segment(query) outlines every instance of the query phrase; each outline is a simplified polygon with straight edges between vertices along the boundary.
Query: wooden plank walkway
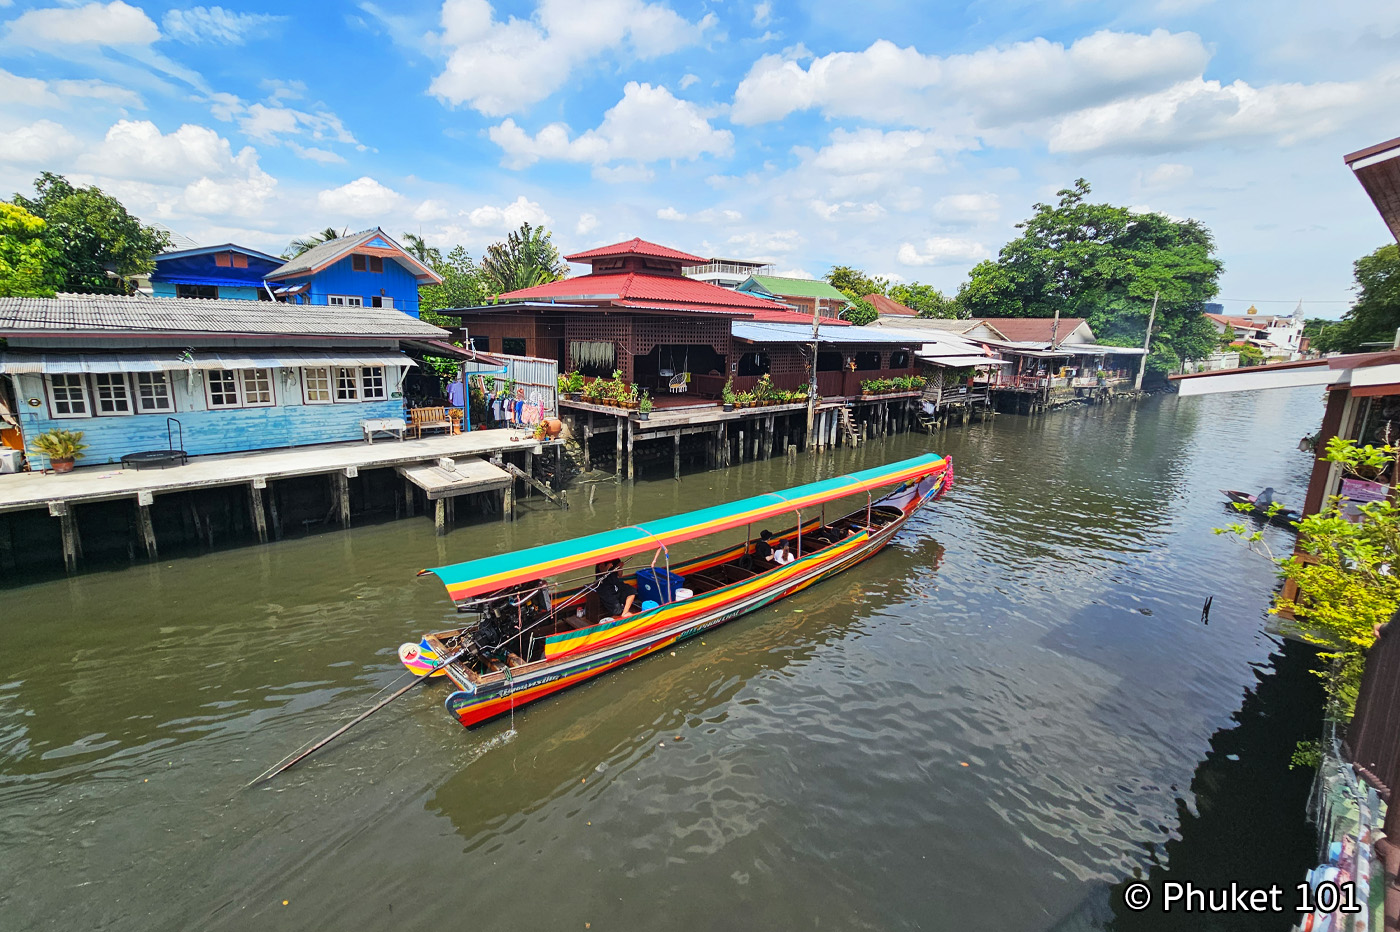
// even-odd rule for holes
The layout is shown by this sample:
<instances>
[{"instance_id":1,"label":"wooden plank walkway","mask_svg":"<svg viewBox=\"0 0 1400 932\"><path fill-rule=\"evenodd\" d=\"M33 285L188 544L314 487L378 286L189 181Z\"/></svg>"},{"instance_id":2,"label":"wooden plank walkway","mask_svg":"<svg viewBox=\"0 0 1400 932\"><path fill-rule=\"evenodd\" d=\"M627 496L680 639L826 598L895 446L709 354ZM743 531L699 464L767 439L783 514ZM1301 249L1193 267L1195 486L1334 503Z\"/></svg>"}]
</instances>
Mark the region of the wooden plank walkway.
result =
<instances>
[{"instance_id":1,"label":"wooden plank walkway","mask_svg":"<svg viewBox=\"0 0 1400 932\"><path fill-rule=\"evenodd\" d=\"M415 466L398 466L394 469L406 479L424 491L431 503L441 498L452 498L472 492L492 492L510 485L510 473L485 461L473 457L469 459L454 460L450 470L435 463L421 463Z\"/></svg>"},{"instance_id":2,"label":"wooden plank walkway","mask_svg":"<svg viewBox=\"0 0 1400 932\"><path fill-rule=\"evenodd\" d=\"M23 473L0 476L0 512L46 507L55 502L74 504L134 497L149 500L148 496L199 488L253 483L256 487L271 479L331 473L355 474L359 469L385 468L449 458L486 456L513 451L540 453L545 445L532 439L524 430L498 429L451 435L435 435L413 440L366 443L360 441L253 452L192 457L186 466L149 470L124 470L115 465L84 467L67 474Z\"/></svg>"}]
</instances>

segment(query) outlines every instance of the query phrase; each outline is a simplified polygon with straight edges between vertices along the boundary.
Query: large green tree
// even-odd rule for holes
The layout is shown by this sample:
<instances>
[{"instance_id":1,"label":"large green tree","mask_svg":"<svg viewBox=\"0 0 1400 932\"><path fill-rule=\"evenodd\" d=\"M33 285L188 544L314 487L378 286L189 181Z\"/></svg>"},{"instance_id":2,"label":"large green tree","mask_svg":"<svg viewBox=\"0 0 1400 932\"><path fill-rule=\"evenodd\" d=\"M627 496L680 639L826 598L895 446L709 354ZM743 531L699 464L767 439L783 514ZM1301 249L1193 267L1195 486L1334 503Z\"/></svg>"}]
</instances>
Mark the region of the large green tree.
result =
<instances>
[{"instance_id":1,"label":"large green tree","mask_svg":"<svg viewBox=\"0 0 1400 932\"><path fill-rule=\"evenodd\" d=\"M1157 213L1136 213L1125 207L1089 202L1090 184L1082 178L1058 193L1058 204L1036 203L1032 217L1017 226L1024 232L1002 248L996 260L986 260L973 268L956 301L972 316L1051 317L1058 310L1061 316L1086 318L1100 342L1112 345L1141 345L1155 293L1159 296L1149 368L1161 372L1174 370L1182 360L1200 358L1216 350L1219 338L1203 313L1205 303L1217 293L1222 264L1215 256L1213 236L1197 220L1178 221Z\"/></svg>"},{"instance_id":2,"label":"large green tree","mask_svg":"<svg viewBox=\"0 0 1400 932\"><path fill-rule=\"evenodd\" d=\"M60 252L46 239L46 222L19 206L0 201L0 297L52 297L63 282Z\"/></svg>"},{"instance_id":3,"label":"large green tree","mask_svg":"<svg viewBox=\"0 0 1400 932\"><path fill-rule=\"evenodd\" d=\"M872 293L885 295L889 287L889 280L876 276L868 275L865 271L848 266L837 266L830 268L825 276L826 281L854 301Z\"/></svg>"},{"instance_id":4,"label":"large green tree","mask_svg":"<svg viewBox=\"0 0 1400 932\"><path fill-rule=\"evenodd\" d=\"M489 294L496 295L542 284L563 278L567 273L567 267L553 243L551 233L542 227L536 227L527 222L517 231L511 232L505 241L494 243L487 250L480 264L481 279Z\"/></svg>"},{"instance_id":5,"label":"large green tree","mask_svg":"<svg viewBox=\"0 0 1400 932\"><path fill-rule=\"evenodd\" d=\"M948 297L935 287L915 281L907 284L902 283L893 285L888 290L888 297L914 310L920 318L953 318L970 316L955 299Z\"/></svg>"},{"instance_id":6,"label":"large green tree","mask_svg":"<svg viewBox=\"0 0 1400 932\"><path fill-rule=\"evenodd\" d=\"M1391 243L1355 261L1354 270L1358 299L1339 322L1335 322L1323 329L1311 343L1312 348L1325 352L1351 352L1366 348L1364 344L1382 344L1382 348L1392 345L1400 325L1400 244Z\"/></svg>"},{"instance_id":7,"label":"large green tree","mask_svg":"<svg viewBox=\"0 0 1400 932\"><path fill-rule=\"evenodd\" d=\"M474 306L484 303L486 293L480 271L463 246L455 246L444 259L436 249L432 249L428 262L443 279L443 284L424 286L419 291L420 315L423 320L441 326L455 329L461 326L461 319L435 313L443 309Z\"/></svg>"},{"instance_id":8,"label":"large green tree","mask_svg":"<svg viewBox=\"0 0 1400 932\"><path fill-rule=\"evenodd\" d=\"M153 257L169 245L168 234L144 224L128 212L121 202L94 186L76 188L63 176L44 171L34 182L35 197L15 194L14 204L45 221L45 239L59 254L63 290L106 293L129 291L128 279L132 276L149 272L154 268Z\"/></svg>"}]
</instances>

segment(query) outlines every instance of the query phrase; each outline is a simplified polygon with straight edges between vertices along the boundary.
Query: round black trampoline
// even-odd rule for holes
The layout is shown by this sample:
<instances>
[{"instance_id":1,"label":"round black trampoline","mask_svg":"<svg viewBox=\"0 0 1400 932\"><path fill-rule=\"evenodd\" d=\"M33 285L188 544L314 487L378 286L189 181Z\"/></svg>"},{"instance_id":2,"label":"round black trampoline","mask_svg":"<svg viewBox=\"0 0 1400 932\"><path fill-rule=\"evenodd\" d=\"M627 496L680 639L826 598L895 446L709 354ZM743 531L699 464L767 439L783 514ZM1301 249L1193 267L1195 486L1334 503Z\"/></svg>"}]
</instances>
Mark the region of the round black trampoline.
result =
<instances>
[{"instance_id":1,"label":"round black trampoline","mask_svg":"<svg viewBox=\"0 0 1400 932\"><path fill-rule=\"evenodd\" d=\"M172 466L181 466L187 464L187 454L182 450L155 450L126 454L121 457L122 467L136 469L165 468Z\"/></svg>"}]
</instances>

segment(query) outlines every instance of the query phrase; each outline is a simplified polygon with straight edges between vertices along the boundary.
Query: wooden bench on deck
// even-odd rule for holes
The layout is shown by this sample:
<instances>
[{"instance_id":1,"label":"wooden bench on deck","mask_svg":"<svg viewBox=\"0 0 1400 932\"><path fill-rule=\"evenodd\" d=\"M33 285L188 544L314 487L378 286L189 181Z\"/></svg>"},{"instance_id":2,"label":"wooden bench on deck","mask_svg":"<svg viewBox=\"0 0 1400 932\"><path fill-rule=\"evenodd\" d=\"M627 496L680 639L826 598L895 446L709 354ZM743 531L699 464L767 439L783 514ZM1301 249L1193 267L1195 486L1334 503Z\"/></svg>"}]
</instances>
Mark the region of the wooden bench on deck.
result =
<instances>
[{"instance_id":1,"label":"wooden bench on deck","mask_svg":"<svg viewBox=\"0 0 1400 932\"><path fill-rule=\"evenodd\" d=\"M454 422L448 418L446 407L429 407L427 408L414 408L410 410L410 429L416 438L421 438L424 430L443 430L449 433L456 433Z\"/></svg>"}]
</instances>

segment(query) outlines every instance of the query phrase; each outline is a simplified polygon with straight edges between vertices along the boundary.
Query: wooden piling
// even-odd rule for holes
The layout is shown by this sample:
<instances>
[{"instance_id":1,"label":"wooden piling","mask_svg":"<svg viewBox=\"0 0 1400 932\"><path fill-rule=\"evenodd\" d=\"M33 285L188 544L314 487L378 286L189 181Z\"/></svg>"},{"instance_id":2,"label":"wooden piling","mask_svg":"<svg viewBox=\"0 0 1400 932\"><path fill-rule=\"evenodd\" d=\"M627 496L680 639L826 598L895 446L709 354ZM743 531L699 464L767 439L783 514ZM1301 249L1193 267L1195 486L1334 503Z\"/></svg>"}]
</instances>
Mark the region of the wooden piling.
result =
<instances>
[{"instance_id":1,"label":"wooden piling","mask_svg":"<svg viewBox=\"0 0 1400 932\"><path fill-rule=\"evenodd\" d=\"M14 552L14 545L12 536L11 523L8 518L0 518L0 572L11 573L16 570L16 564Z\"/></svg>"},{"instance_id":2,"label":"wooden piling","mask_svg":"<svg viewBox=\"0 0 1400 932\"><path fill-rule=\"evenodd\" d=\"M48 505L50 515L59 518L62 541L62 548L66 571L71 575L77 572L80 554L80 544L78 538L78 530L69 503L65 501L50 501Z\"/></svg>"},{"instance_id":3,"label":"wooden piling","mask_svg":"<svg viewBox=\"0 0 1400 932\"><path fill-rule=\"evenodd\" d=\"M624 474L625 462L623 456L624 445L623 418L615 418L617 424L616 443L615 476L619 482L624 478Z\"/></svg>"},{"instance_id":4,"label":"wooden piling","mask_svg":"<svg viewBox=\"0 0 1400 932\"><path fill-rule=\"evenodd\" d=\"M532 451L526 450L524 455L525 463L523 472L528 476L534 477L534 455ZM524 484L524 494L527 499L532 497L532 490L529 482Z\"/></svg>"},{"instance_id":5,"label":"wooden piling","mask_svg":"<svg viewBox=\"0 0 1400 932\"><path fill-rule=\"evenodd\" d=\"M403 479L404 489L404 509L406 517L412 517L415 513L415 486L408 478Z\"/></svg>"},{"instance_id":6,"label":"wooden piling","mask_svg":"<svg viewBox=\"0 0 1400 932\"><path fill-rule=\"evenodd\" d=\"M633 425L630 419L626 419L627 429L627 478L629 482L635 481L634 447L635 439Z\"/></svg>"},{"instance_id":7,"label":"wooden piling","mask_svg":"<svg viewBox=\"0 0 1400 932\"><path fill-rule=\"evenodd\" d=\"M502 490L502 521L511 521L514 516L514 497L513 484L505 486Z\"/></svg>"},{"instance_id":8,"label":"wooden piling","mask_svg":"<svg viewBox=\"0 0 1400 932\"><path fill-rule=\"evenodd\" d=\"M680 481L681 475L681 432L678 428L673 435L673 473L675 481Z\"/></svg>"},{"instance_id":9,"label":"wooden piling","mask_svg":"<svg viewBox=\"0 0 1400 932\"><path fill-rule=\"evenodd\" d=\"M590 472L592 468L590 446L594 426L593 412L587 412L586 422L583 427L582 447L583 469L585 473Z\"/></svg>"},{"instance_id":10,"label":"wooden piling","mask_svg":"<svg viewBox=\"0 0 1400 932\"><path fill-rule=\"evenodd\" d=\"M266 517L263 505L263 490L256 480L248 485L250 514L252 522L260 543L267 543L269 539ZM149 549L153 549L154 541L152 541Z\"/></svg>"},{"instance_id":11,"label":"wooden piling","mask_svg":"<svg viewBox=\"0 0 1400 932\"><path fill-rule=\"evenodd\" d=\"M149 560L157 561L159 557L150 509L154 495L150 492L139 492L136 501L137 530Z\"/></svg>"},{"instance_id":12,"label":"wooden piling","mask_svg":"<svg viewBox=\"0 0 1400 932\"><path fill-rule=\"evenodd\" d=\"M332 492L334 507L341 528L350 528L350 503L347 470L335 473L331 475Z\"/></svg>"},{"instance_id":13,"label":"wooden piling","mask_svg":"<svg viewBox=\"0 0 1400 932\"><path fill-rule=\"evenodd\" d=\"M434 504L434 523L436 536L444 536L447 532L448 523L447 512L447 499L443 498L438 498Z\"/></svg>"}]
</instances>

